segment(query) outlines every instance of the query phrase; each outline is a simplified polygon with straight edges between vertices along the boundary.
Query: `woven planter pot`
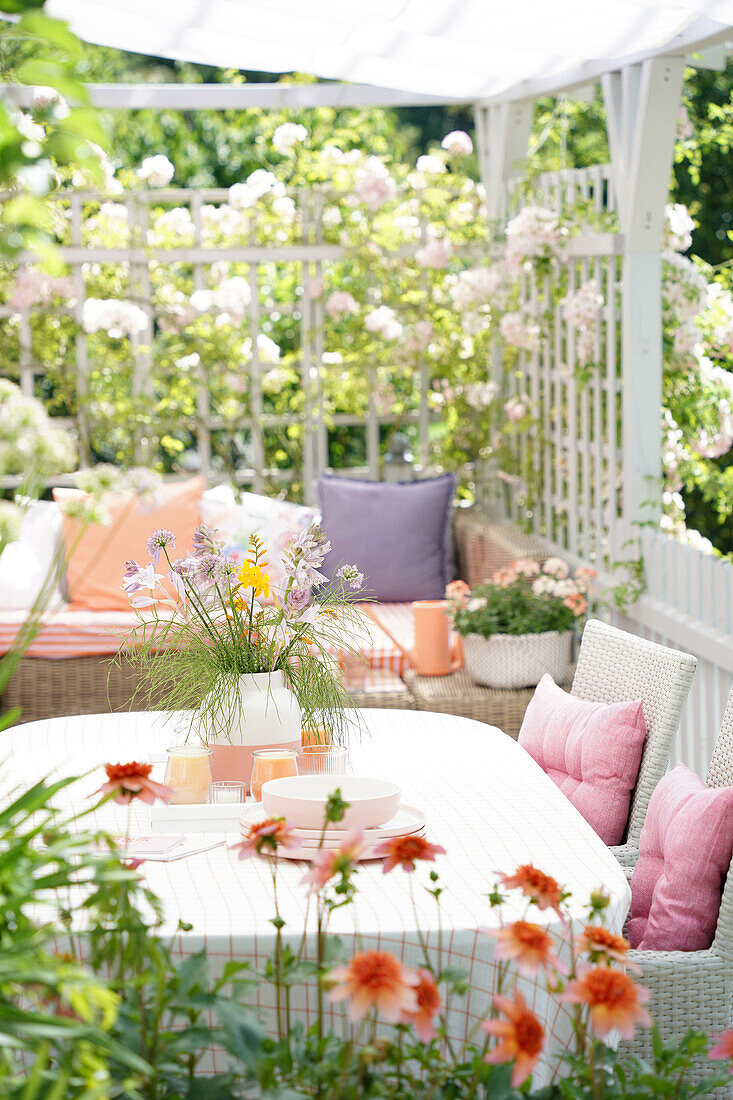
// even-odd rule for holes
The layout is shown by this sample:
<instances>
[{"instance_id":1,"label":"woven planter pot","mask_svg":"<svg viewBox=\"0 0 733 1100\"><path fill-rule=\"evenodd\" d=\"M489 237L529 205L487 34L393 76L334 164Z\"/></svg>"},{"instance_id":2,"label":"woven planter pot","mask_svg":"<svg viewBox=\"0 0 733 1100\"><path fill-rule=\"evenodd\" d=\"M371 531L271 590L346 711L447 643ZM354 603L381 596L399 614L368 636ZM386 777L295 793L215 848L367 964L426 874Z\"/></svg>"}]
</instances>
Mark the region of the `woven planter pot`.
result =
<instances>
[{"instance_id":1,"label":"woven planter pot","mask_svg":"<svg viewBox=\"0 0 733 1100\"><path fill-rule=\"evenodd\" d=\"M550 631L541 633L518 635L497 634L487 638L474 634L463 636L462 641L466 670L476 683L496 689L512 689L536 686L543 675L548 672L557 683L561 683L565 678L571 655L572 631L561 632Z\"/></svg>"}]
</instances>

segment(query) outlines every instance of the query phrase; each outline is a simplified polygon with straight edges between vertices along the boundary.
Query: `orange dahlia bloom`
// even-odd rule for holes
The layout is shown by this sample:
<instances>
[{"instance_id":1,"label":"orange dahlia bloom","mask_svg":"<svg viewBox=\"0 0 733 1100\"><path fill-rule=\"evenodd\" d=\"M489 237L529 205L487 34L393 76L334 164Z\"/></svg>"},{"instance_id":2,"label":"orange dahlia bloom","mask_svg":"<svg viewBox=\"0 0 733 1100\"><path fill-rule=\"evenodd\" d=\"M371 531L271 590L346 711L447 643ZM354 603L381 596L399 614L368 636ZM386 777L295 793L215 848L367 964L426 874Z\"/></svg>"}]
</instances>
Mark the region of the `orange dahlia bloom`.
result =
<instances>
[{"instance_id":1,"label":"orange dahlia bloom","mask_svg":"<svg viewBox=\"0 0 733 1100\"><path fill-rule=\"evenodd\" d=\"M315 853L311 860L311 869L301 878L301 885L307 885L309 893L316 893L323 889L331 879L337 875L349 872L353 867L366 847L363 837L363 830L356 829L349 832L337 849L322 848Z\"/></svg>"},{"instance_id":2,"label":"orange dahlia bloom","mask_svg":"<svg viewBox=\"0 0 733 1100\"><path fill-rule=\"evenodd\" d=\"M255 853L261 854L265 851L276 853L279 847L292 847L298 844L284 818L280 817L267 819L261 822L256 822L249 827L242 841L233 847L239 849L239 856L241 860L251 858Z\"/></svg>"},{"instance_id":3,"label":"orange dahlia bloom","mask_svg":"<svg viewBox=\"0 0 733 1100\"><path fill-rule=\"evenodd\" d=\"M605 965L591 967L585 967L579 970L579 976L568 984L560 999L566 1002L587 1006L590 1011L590 1026L601 1039L616 1029L625 1039L632 1039L637 1025L651 1026L652 1020L643 1005L649 1000L649 990L639 986L624 972Z\"/></svg>"},{"instance_id":4,"label":"orange dahlia bloom","mask_svg":"<svg viewBox=\"0 0 733 1100\"><path fill-rule=\"evenodd\" d=\"M629 969L640 973L641 969L626 957L630 948L630 942L624 937L613 933L603 926L590 924L586 926L577 946L578 954L588 954L593 963L614 960Z\"/></svg>"},{"instance_id":5,"label":"orange dahlia bloom","mask_svg":"<svg viewBox=\"0 0 733 1100\"><path fill-rule=\"evenodd\" d=\"M420 836L415 835L391 838L385 841L374 850L375 857L384 857L383 873L387 873L399 864L405 872L414 872L416 860L434 861L437 854L445 854L445 849L438 845L432 844Z\"/></svg>"},{"instance_id":6,"label":"orange dahlia bloom","mask_svg":"<svg viewBox=\"0 0 733 1100\"><path fill-rule=\"evenodd\" d=\"M415 988L417 1003L417 1010L411 1013L403 1013L401 1022L412 1025L421 1041L426 1043L432 1041L436 1036L435 1019L442 1006L442 999L437 985L431 973L423 968L417 971L419 980Z\"/></svg>"},{"instance_id":7,"label":"orange dahlia bloom","mask_svg":"<svg viewBox=\"0 0 733 1100\"><path fill-rule=\"evenodd\" d=\"M562 889L555 879L529 864L519 866L512 875L499 874L500 883L507 889L518 889L535 903L541 911L550 907L559 914L563 896Z\"/></svg>"},{"instance_id":8,"label":"orange dahlia bloom","mask_svg":"<svg viewBox=\"0 0 733 1100\"><path fill-rule=\"evenodd\" d=\"M416 972L408 969L391 953L380 951L367 951L355 954L348 966L338 967L330 972L329 979L337 984L327 996L330 1001L350 1000L348 1012L350 1019L357 1020L363 1018L374 1007L387 1022L396 1024L405 1013L413 1015L419 1010L416 989L420 979Z\"/></svg>"},{"instance_id":9,"label":"orange dahlia bloom","mask_svg":"<svg viewBox=\"0 0 733 1100\"><path fill-rule=\"evenodd\" d=\"M157 798L168 803L172 792L171 788L150 779L152 765L134 761L126 764L105 764L107 780L95 793L114 794L114 801L119 804L126 804L137 798L149 804L153 804Z\"/></svg>"},{"instance_id":10,"label":"orange dahlia bloom","mask_svg":"<svg viewBox=\"0 0 733 1100\"><path fill-rule=\"evenodd\" d=\"M719 1038L716 1044L710 1050L708 1056L709 1060L726 1060L731 1061L730 1073L733 1073L733 1030L726 1030Z\"/></svg>"},{"instance_id":11,"label":"orange dahlia bloom","mask_svg":"<svg viewBox=\"0 0 733 1100\"><path fill-rule=\"evenodd\" d=\"M552 970L567 974L567 969L554 952L552 939L546 928L524 920L519 920L511 924L498 929L482 928L481 931L497 940L494 952L496 958L513 960L520 973L529 976L536 976L540 969Z\"/></svg>"},{"instance_id":12,"label":"orange dahlia bloom","mask_svg":"<svg viewBox=\"0 0 733 1100\"><path fill-rule=\"evenodd\" d=\"M518 1088L532 1072L542 1052L545 1032L543 1027L537 1016L529 1009L521 993L516 989L513 1001L498 995L493 998L494 1005L507 1018L485 1021L480 1025L487 1034L498 1037L501 1041L484 1057L488 1063L495 1064L514 1062L511 1080L512 1088Z\"/></svg>"}]
</instances>

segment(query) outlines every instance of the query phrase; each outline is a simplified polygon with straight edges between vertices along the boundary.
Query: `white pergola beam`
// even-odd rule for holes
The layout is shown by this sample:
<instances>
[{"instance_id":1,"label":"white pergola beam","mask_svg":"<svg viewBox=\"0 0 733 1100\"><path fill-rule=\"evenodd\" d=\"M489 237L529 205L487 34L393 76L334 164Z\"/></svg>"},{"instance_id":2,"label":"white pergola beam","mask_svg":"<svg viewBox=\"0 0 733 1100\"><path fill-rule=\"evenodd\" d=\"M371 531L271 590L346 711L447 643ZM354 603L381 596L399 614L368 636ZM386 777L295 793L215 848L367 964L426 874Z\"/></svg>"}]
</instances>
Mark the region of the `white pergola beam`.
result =
<instances>
[{"instance_id":1,"label":"white pergola beam","mask_svg":"<svg viewBox=\"0 0 733 1100\"><path fill-rule=\"evenodd\" d=\"M259 108L300 109L324 107L342 108L431 106L440 105L472 105L472 100L454 99L368 85L330 82L303 84L279 83L206 84L86 84L94 107L109 109L139 109L206 110ZM10 84L2 91L19 106L30 107L33 102L33 87Z\"/></svg>"}]
</instances>

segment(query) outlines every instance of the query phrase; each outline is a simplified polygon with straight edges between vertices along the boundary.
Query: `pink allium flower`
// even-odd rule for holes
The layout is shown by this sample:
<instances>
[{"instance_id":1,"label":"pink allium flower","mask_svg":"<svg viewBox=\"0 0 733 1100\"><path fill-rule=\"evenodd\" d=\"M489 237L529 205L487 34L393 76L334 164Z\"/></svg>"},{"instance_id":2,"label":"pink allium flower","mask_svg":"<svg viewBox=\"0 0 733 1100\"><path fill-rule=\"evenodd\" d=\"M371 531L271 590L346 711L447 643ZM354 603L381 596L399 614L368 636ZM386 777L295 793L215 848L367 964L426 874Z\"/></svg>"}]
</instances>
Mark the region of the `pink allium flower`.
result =
<instances>
[{"instance_id":1,"label":"pink allium flower","mask_svg":"<svg viewBox=\"0 0 733 1100\"><path fill-rule=\"evenodd\" d=\"M399 865L407 872L415 872L415 861L421 860L434 862L436 855L445 854L445 849L441 846L430 843L420 836L408 836L387 839L374 850L375 857L384 857L383 873L388 873Z\"/></svg>"},{"instance_id":2,"label":"pink allium flower","mask_svg":"<svg viewBox=\"0 0 733 1100\"><path fill-rule=\"evenodd\" d=\"M388 1023L397 1024L404 1013L413 1014L418 1011L416 988L420 981L418 973L406 968L392 953L381 951L366 951L354 955L348 966L335 968L329 975L331 981L338 983L328 994L328 999L333 1002L349 1000L348 1016L355 1021L361 1019L374 1008Z\"/></svg>"},{"instance_id":3,"label":"pink allium flower","mask_svg":"<svg viewBox=\"0 0 733 1100\"><path fill-rule=\"evenodd\" d=\"M473 143L471 137L464 131L459 130L451 132L444 137L441 143L441 147L451 155L470 155L473 151Z\"/></svg>"},{"instance_id":4,"label":"pink allium flower","mask_svg":"<svg viewBox=\"0 0 733 1100\"><path fill-rule=\"evenodd\" d=\"M113 800L119 804L126 804L137 798L146 803L153 804L158 798L167 803L173 792L171 788L150 779L152 765L133 761L126 764L105 764L106 782L94 793L113 794Z\"/></svg>"},{"instance_id":5,"label":"pink allium flower","mask_svg":"<svg viewBox=\"0 0 733 1100\"><path fill-rule=\"evenodd\" d=\"M356 300L349 292L343 291L334 291L329 297L326 304L326 311L332 319L337 319L345 314L354 314L359 312L359 304Z\"/></svg>"},{"instance_id":6,"label":"pink allium flower","mask_svg":"<svg viewBox=\"0 0 733 1100\"><path fill-rule=\"evenodd\" d=\"M401 1022L412 1026L421 1041L425 1043L431 1042L436 1036L435 1018L441 1010L442 1000L439 989L432 975L424 968L417 971L419 980L415 988L417 1003L417 1011L403 1013Z\"/></svg>"},{"instance_id":7,"label":"pink allium flower","mask_svg":"<svg viewBox=\"0 0 733 1100\"><path fill-rule=\"evenodd\" d=\"M240 843L232 847L239 850L239 859L243 860L266 851L276 853L279 847L287 848L297 846L299 842L293 836L284 818L271 818L250 825L246 835Z\"/></svg>"},{"instance_id":8,"label":"pink allium flower","mask_svg":"<svg viewBox=\"0 0 733 1100\"><path fill-rule=\"evenodd\" d=\"M158 529L148 538L146 546L149 555L154 565L157 566L161 551L168 547L175 548L175 534L168 529Z\"/></svg>"},{"instance_id":9,"label":"pink allium flower","mask_svg":"<svg viewBox=\"0 0 733 1100\"><path fill-rule=\"evenodd\" d=\"M301 878L301 885L307 885L309 893L316 893L321 891L334 876L349 872L358 859L365 848L362 829L356 829L349 832L339 847L335 849L320 848L311 860L311 869Z\"/></svg>"}]
</instances>

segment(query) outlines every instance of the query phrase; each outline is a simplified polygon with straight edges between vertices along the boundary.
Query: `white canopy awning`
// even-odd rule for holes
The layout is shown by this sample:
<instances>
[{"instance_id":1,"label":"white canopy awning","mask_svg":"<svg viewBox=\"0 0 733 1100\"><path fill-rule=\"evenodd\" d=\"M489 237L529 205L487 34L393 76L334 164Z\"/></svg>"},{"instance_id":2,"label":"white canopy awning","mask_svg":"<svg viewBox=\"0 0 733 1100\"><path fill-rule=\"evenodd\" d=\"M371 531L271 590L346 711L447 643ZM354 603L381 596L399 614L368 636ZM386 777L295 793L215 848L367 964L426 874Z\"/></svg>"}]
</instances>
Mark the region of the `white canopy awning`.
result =
<instances>
[{"instance_id":1,"label":"white canopy awning","mask_svg":"<svg viewBox=\"0 0 733 1100\"><path fill-rule=\"evenodd\" d=\"M49 0L47 12L69 20L76 33L87 41L135 52L230 68L278 73L303 72L329 78L456 99L516 98L570 86L628 62L659 53L686 52L708 42L725 40L733 21L733 0Z\"/></svg>"}]
</instances>

